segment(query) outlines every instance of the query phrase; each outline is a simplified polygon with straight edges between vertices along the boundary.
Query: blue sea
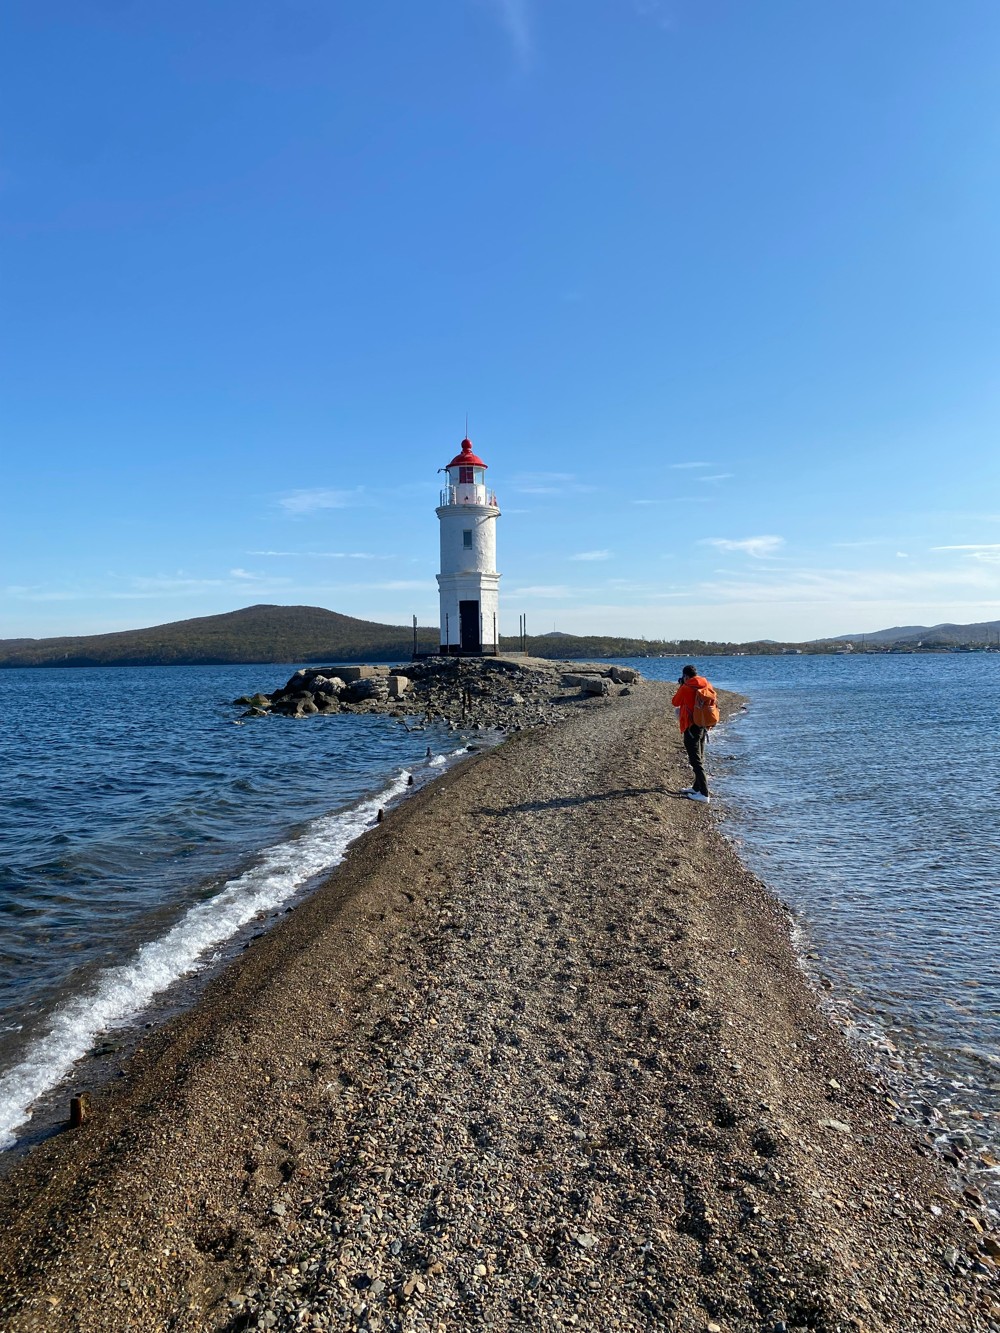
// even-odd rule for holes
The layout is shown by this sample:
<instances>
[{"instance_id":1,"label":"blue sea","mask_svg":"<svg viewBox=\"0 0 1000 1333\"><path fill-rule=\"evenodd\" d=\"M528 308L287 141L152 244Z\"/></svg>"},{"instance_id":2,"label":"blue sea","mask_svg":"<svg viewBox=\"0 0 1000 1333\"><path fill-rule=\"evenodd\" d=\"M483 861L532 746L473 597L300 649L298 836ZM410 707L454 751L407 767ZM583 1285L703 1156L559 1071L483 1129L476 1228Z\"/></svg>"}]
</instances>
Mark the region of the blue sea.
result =
<instances>
[{"instance_id":1,"label":"blue sea","mask_svg":"<svg viewBox=\"0 0 1000 1333\"><path fill-rule=\"evenodd\" d=\"M0 670L0 1146L32 1129L31 1115L107 1035L144 1018L191 977L204 974L321 879L384 806L436 774L472 739L442 729L412 730L385 716L240 720L232 698L283 683L290 666ZM832 1016L898 1084L903 1100L933 1108L932 1129L967 1135L973 1149L1000 1138L1000 654L921 656L715 658L698 664L716 685L745 694L750 707L714 733L708 750L715 812L747 862L790 908L803 960ZM630 663L650 677L674 680L682 661L643 659Z\"/></svg>"},{"instance_id":2,"label":"blue sea","mask_svg":"<svg viewBox=\"0 0 1000 1333\"><path fill-rule=\"evenodd\" d=\"M242 720L233 698L285 683L292 666L206 667L0 670L0 1148L14 1145L40 1104L106 1036L129 1025L176 993L179 984L228 957L248 934L263 928L340 862L350 842L376 821L379 810L439 773L471 743L489 740L372 714L297 720L276 717Z\"/></svg>"},{"instance_id":3,"label":"blue sea","mask_svg":"<svg viewBox=\"0 0 1000 1333\"><path fill-rule=\"evenodd\" d=\"M831 1015L896 1084L902 1099L942 1142L952 1135L972 1153L985 1144L999 1157L1000 1129L1000 653L936 655L872 655L709 658L697 663L716 686L738 691L750 701L747 711L711 734L709 764L715 807L744 860L792 910L797 945ZM675 680L682 660L636 662L652 677ZM980 1183L996 1196L1000 1178L996 1169L979 1173Z\"/></svg>"}]
</instances>

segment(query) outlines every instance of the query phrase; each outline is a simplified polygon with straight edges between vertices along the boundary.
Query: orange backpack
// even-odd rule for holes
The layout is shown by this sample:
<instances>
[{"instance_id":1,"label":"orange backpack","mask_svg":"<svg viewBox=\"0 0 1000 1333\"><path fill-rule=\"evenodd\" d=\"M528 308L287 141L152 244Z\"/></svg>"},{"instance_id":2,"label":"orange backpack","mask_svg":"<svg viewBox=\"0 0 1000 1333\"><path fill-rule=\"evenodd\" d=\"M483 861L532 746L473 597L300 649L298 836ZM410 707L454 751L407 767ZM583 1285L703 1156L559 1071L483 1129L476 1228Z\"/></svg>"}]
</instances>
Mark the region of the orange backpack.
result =
<instances>
[{"instance_id":1,"label":"orange backpack","mask_svg":"<svg viewBox=\"0 0 1000 1333\"><path fill-rule=\"evenodd\" d=\"M720 718L715 689L710 685L696 688L694 702L692 708L692 721L695 725L705 728L712 728L719 722Z\"/></svg>"}]
</instances>

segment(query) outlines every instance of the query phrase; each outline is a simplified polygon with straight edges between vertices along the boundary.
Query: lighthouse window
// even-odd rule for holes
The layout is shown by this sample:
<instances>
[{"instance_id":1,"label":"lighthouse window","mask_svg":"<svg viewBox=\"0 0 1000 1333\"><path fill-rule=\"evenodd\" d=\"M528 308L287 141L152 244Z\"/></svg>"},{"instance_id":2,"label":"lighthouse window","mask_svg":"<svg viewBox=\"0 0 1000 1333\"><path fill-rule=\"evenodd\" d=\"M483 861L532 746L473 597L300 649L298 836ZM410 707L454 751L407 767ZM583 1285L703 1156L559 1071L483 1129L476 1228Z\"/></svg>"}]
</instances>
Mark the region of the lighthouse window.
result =
<instances>
[{"instance_id":1,"label":"lighthouse window","mask_svg":"<svg viewBox=\"0 0 1000 1333\"><path fill-rule=\"evenodd\" d=\"M473 545L473 533L471 529L463 530L463 547L466 549L471 549Z\"/></svg>"},{"instance_id":2,"label":"lighthouse window","mask_svg":"<svg viewBox=\"0 0 1000 1333\"><path fill-rule=\"evenodd\" d=\"M462 466L458 469L460 474L459 479L460 484L473 484L474 480L474 469L470 466Z\"/></svg>"}]
</instances>

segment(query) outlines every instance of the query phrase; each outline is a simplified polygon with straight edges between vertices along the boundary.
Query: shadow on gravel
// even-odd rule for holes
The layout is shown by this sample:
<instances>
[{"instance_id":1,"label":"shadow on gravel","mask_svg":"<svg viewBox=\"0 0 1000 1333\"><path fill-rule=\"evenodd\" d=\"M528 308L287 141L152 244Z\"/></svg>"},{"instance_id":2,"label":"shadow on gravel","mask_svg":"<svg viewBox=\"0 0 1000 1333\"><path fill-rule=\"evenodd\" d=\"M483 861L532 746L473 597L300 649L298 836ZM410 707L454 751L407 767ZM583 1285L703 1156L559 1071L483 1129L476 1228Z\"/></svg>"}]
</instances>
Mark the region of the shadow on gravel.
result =
<instances>
[{"instance_id":1,"label":"shadow on gravel","mask_svg":"<svg viewBox=\"0 0 1000 1333\"><path fill-rule=\"evenodd\" d=\"M680 794L671 792L665 788L630 788L607 792L573 797L556 798L544 801L533 801L520 804L500 807L481 807L475 812L482 815L501 816L526 812L575 807L599 801L623 800L645 795L655 795L659 796Z\"/></svg>"}]
</instances>

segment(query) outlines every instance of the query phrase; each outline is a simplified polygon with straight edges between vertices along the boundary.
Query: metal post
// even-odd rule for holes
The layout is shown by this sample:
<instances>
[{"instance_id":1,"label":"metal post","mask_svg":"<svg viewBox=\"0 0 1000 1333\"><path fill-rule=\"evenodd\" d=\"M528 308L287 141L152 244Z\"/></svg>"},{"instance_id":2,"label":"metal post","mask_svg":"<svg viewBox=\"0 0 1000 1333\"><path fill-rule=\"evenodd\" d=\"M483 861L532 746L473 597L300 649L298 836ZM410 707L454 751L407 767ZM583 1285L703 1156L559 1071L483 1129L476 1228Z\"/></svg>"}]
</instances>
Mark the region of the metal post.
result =
<instances>
[{"instance_id":1,"label":"metal post","mask_svg":"<svg viewBox=\"0 0 1000 1333\"><path fill-rule=\"evenodd\" d=\"M494 646L494 655L498 655L497 623L497 613L493 612Z\"/></svg>"},{"instance_id":2,"label":"metal post","mask_svg":"<svg viewBox=\"0 0 1000 1333\"><path fill-rule=\"evenodd\" d=\"M445 617L446 624L445 625L445 651L446 653L450 652L450 636L449 617L449 613L446 612Z\"/></svg>"}]
</instances>

